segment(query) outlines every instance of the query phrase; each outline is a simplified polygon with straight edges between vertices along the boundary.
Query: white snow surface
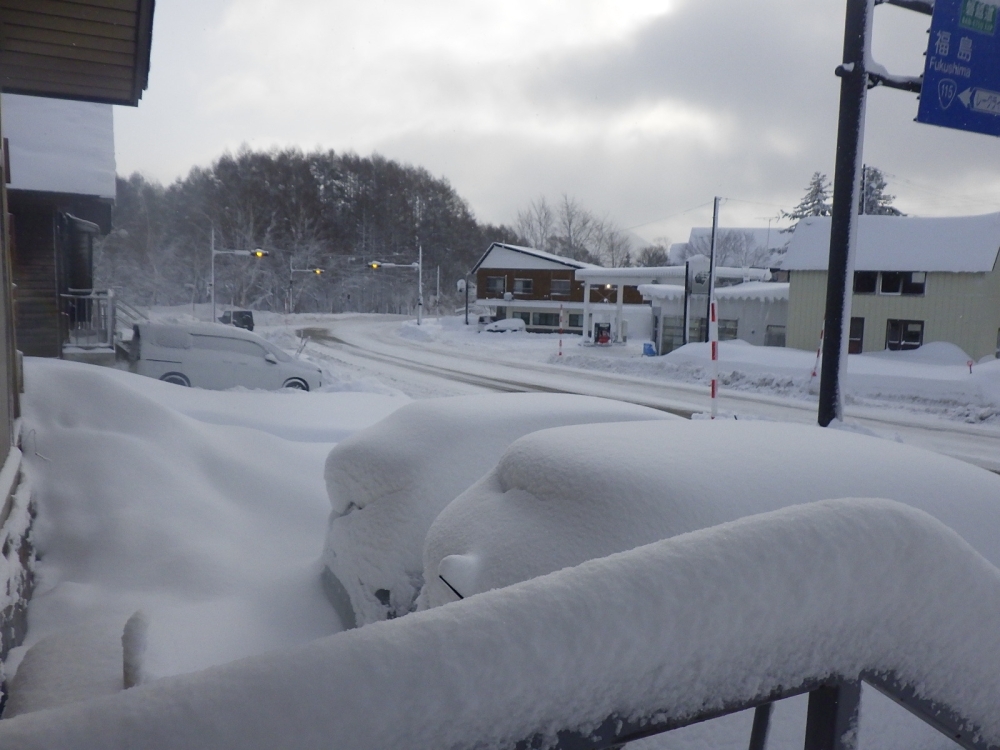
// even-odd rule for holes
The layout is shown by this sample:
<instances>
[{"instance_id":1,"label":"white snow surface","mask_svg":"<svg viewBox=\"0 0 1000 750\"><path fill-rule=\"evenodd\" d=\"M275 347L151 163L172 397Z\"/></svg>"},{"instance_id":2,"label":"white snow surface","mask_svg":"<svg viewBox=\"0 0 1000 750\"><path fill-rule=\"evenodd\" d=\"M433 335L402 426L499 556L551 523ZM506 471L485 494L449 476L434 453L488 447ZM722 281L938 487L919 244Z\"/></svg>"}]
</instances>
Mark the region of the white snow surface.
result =
<instances>
[{"instance_id":1,"label":"white snow surface","mask_svg":"<svg viewBox=\"0 0 1000 750\"><path fill-rule=\"evenodd\" d=\"M610 714L639 719L665 711L678 718L829 675L854 676L867 669L893 672L925 698L949 706L977 726L982 741L1000 743L1000 682L1000 630L987 625L1000 619L1000 572L950 529L921 511L887 500L846 499L804 504L689 533L415 615L327 637L302 646L148 684L104 698L0 722L0 743L7 750L142 747L150 750L252 747L452 748L503 747L536 734L551 738L561 728L590 729Z\"/></svg>"},{"instance_id":2,"label":"white snow surface","mask_svg":"<svg viewBox=\"0 0 1000 750\"><path fill-rule=\"evenodd\" d=\"M9 189L92 195L114 200L116 194L115 177L116 173L112 105L9 94L2 94L3 134L9 139L11 182Z\"/></svg>"},{"instance_id":3,"label":"white snow surface","mask_svg":"<svg viewBox=\"0 0 1000 750\"><path fill-rule=\"evenodd\" d=\"M872 271L974 272L985 273L993 270L1000 250L1000 213L959 217L903 217L864 215L858 217L855 270ZM829 217L810 217L799 221L780 267L787 270L826 270L829 262L830 233L831 221Z\"/></svg>"},{"instance_id":4,"label":"white snow surface","mask_svg":"<svg viewBox=\"0 0 1000 750\"><path fill-rule=\"evenodd\" d=\"M332 510L324 560L347 592L359 625L411 612L422 583L424 537L439 512L458 495L488 472L513 441L536 430L571 424L657 420L681 421L678 417L645 407L586 396L520 393L479 395L414 401L377 423L338 444L330 453L324 471Z\"/></svg>"},{"instance_id":5,"label":"white snow surface","mask_svg":"<svg viewBox=\"0 0 1000 750\"><path fill-rule=\"evenodd\" d=\"M424 587L417 602L421 610L456 600L454 589L464 597L511 584L651 542L792 504L865 494L893 499L928 512L959 533L993 564L1000 564L1000 476L956 460L901 444L844 431L780 423L707 420L571 426L535 432L512 443L493 470L442 510L427 534L424 555Z\"/></svg>"},{"instance_id":6,"label":"white snow surface","mask_svg":"<svg viewBox=\"0 0 1000 750\"><path fill-rule=\"evenodd\" d=\"M122 629L128 617L141 608L150 622L142 670L151 680L310 640L340 630L340 624L321 590L319 558L329 509L323 479L323 462L335 442L387 415L410 399L369 393L231 391L217 392L180 387L116 370L63 361L26 358L22 442L27 477L39 513L32 533L39 555L37 589L30 606L28 641L13 652L7 668L15 668L25 650L55 633L84 627L98 618L116 621L103 641L115 645L119 687L122 680ZM68 660L64 666L85 676L86 665Z\"/></svg>"}]
</instances>

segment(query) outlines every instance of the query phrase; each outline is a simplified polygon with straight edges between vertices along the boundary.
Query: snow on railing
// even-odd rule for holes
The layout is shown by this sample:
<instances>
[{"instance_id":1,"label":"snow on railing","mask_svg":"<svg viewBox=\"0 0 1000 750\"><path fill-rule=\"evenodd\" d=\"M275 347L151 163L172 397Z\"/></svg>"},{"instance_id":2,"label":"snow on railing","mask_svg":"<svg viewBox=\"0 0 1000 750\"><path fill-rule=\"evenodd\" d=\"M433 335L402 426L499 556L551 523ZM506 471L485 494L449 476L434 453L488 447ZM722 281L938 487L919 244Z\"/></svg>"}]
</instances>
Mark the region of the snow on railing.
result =
<instances>
[{"instance_id":1,"label":"snow on railing","mask_svg":"<svg viewBox=\"0 0 1000 750\"><path fill-rule=\"evenodd\" d=\"M115 320L115 296L113 290L82 290L70 289L68 293L59 294L62 301L62 312L67 324L67 333L66 346L89 349L96 348L109 348L114 346Z\"/></svg>"},{"instance_id":2,"label":"snow on railing","mask_svg":"<svg viewBox=\"0 0 1000 750\"><path fill-rule=\"evenodd\" d=\"M128 748L332 747L414 749L532 747L615 747L631 732L648 734L799 692L811 691L807 747L853 747L859 675L869 679L927 719L937 715L939 728L959 727L959 744L976 749L1000 747L1000 573L948 527L923 512L886 500L831 500L792 507L689 533L423 612L328 637L288 651L246 659L198 673L159 680L110 697L0 721L0 745L6 749L79 747Z\"/></svg>"}]
</instances>

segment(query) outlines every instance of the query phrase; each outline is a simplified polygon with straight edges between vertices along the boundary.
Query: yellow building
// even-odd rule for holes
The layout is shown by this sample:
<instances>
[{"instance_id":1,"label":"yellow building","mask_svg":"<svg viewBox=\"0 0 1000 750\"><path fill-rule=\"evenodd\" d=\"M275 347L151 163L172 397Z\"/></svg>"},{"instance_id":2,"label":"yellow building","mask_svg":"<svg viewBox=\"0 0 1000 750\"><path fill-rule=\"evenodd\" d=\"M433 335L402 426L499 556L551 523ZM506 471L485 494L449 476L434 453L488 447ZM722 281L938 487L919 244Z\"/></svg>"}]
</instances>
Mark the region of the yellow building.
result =
<instances>
[{"instance_id":1,"label":"yellow building","mask_svg":"<svg viewBox=\"0 0 1000 750\"><path fill-rule=\"evenodd\" d=\"M1000 249L1000 213L976 216L938 218L858 216L858 235L854 270L849 347L850 353L916 348L925 343L943 341L957 345L975 360L1000 353L1000 274L997 270L997 256ZM787 346L815 351L824 320L830 235L830 218L814 217L800 221L794 232L781 267L789 272Z\"/></svg>"}]
</instances>

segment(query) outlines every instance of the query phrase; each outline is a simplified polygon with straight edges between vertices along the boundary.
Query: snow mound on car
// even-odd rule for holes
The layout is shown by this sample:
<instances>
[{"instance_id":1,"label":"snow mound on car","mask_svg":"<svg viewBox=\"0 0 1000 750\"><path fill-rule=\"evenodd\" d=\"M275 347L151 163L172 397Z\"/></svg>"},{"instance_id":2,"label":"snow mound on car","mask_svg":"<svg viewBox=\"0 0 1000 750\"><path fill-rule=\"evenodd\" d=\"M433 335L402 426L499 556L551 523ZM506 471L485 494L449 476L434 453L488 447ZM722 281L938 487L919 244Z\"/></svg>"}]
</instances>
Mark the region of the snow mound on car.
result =
<instances>
[{"instance_id":1,"label":"snow mound on car","mask_svg":"<svg viewBox=\"0 0 1000 750\"><path fill-rule=\"evenodd\" d=\"M594 397L559 394L492 394L423 400L406 405L382 421L338 444L328 456L325 473L332 510L324 560L333 577L327 576L328 593L343 615L353 611L358 625L409 612L420 589L423 545L426 532L441 509L490 469L512 441L528 433L555 426L584 423L679 419L654 409Z\"/></svg>"},{"instance_id":2,"label":"snow mound on car","mask_svg":"<svg viewBox=\"0 0 1000 750\"><path fill-rule=\"evenodd\" d=\"M537 432L513 442L493 470L442 510L427 534L424 555L424 587L417 604L423 609L517 582L668 537L793 504L846 496L883 496L922 509L954 529L994 564L1000 564L1000 477L960 461L890 441L818 427L769 422L695 421L564 427Z\"/></svg>"}]
</instances>

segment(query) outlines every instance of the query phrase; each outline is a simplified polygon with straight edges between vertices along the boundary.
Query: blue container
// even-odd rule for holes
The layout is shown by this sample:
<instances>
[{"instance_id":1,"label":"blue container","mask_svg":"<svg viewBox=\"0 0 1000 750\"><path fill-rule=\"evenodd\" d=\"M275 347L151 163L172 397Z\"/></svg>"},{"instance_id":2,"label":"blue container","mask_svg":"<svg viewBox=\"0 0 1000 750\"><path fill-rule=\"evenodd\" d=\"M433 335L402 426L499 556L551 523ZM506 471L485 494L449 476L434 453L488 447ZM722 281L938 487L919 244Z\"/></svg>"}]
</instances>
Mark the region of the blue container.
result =
<instances>
[{"instance_id":1,"label":"blue container","mask_svg":"<svg viewBox=\"0 0 1000 750\"><path fill-rule=\"evenodd\" d=\"M656 356L655 345L651 342L643 342L643 356L650 356L648 357Z\"/></svg>"}]
</instances>

